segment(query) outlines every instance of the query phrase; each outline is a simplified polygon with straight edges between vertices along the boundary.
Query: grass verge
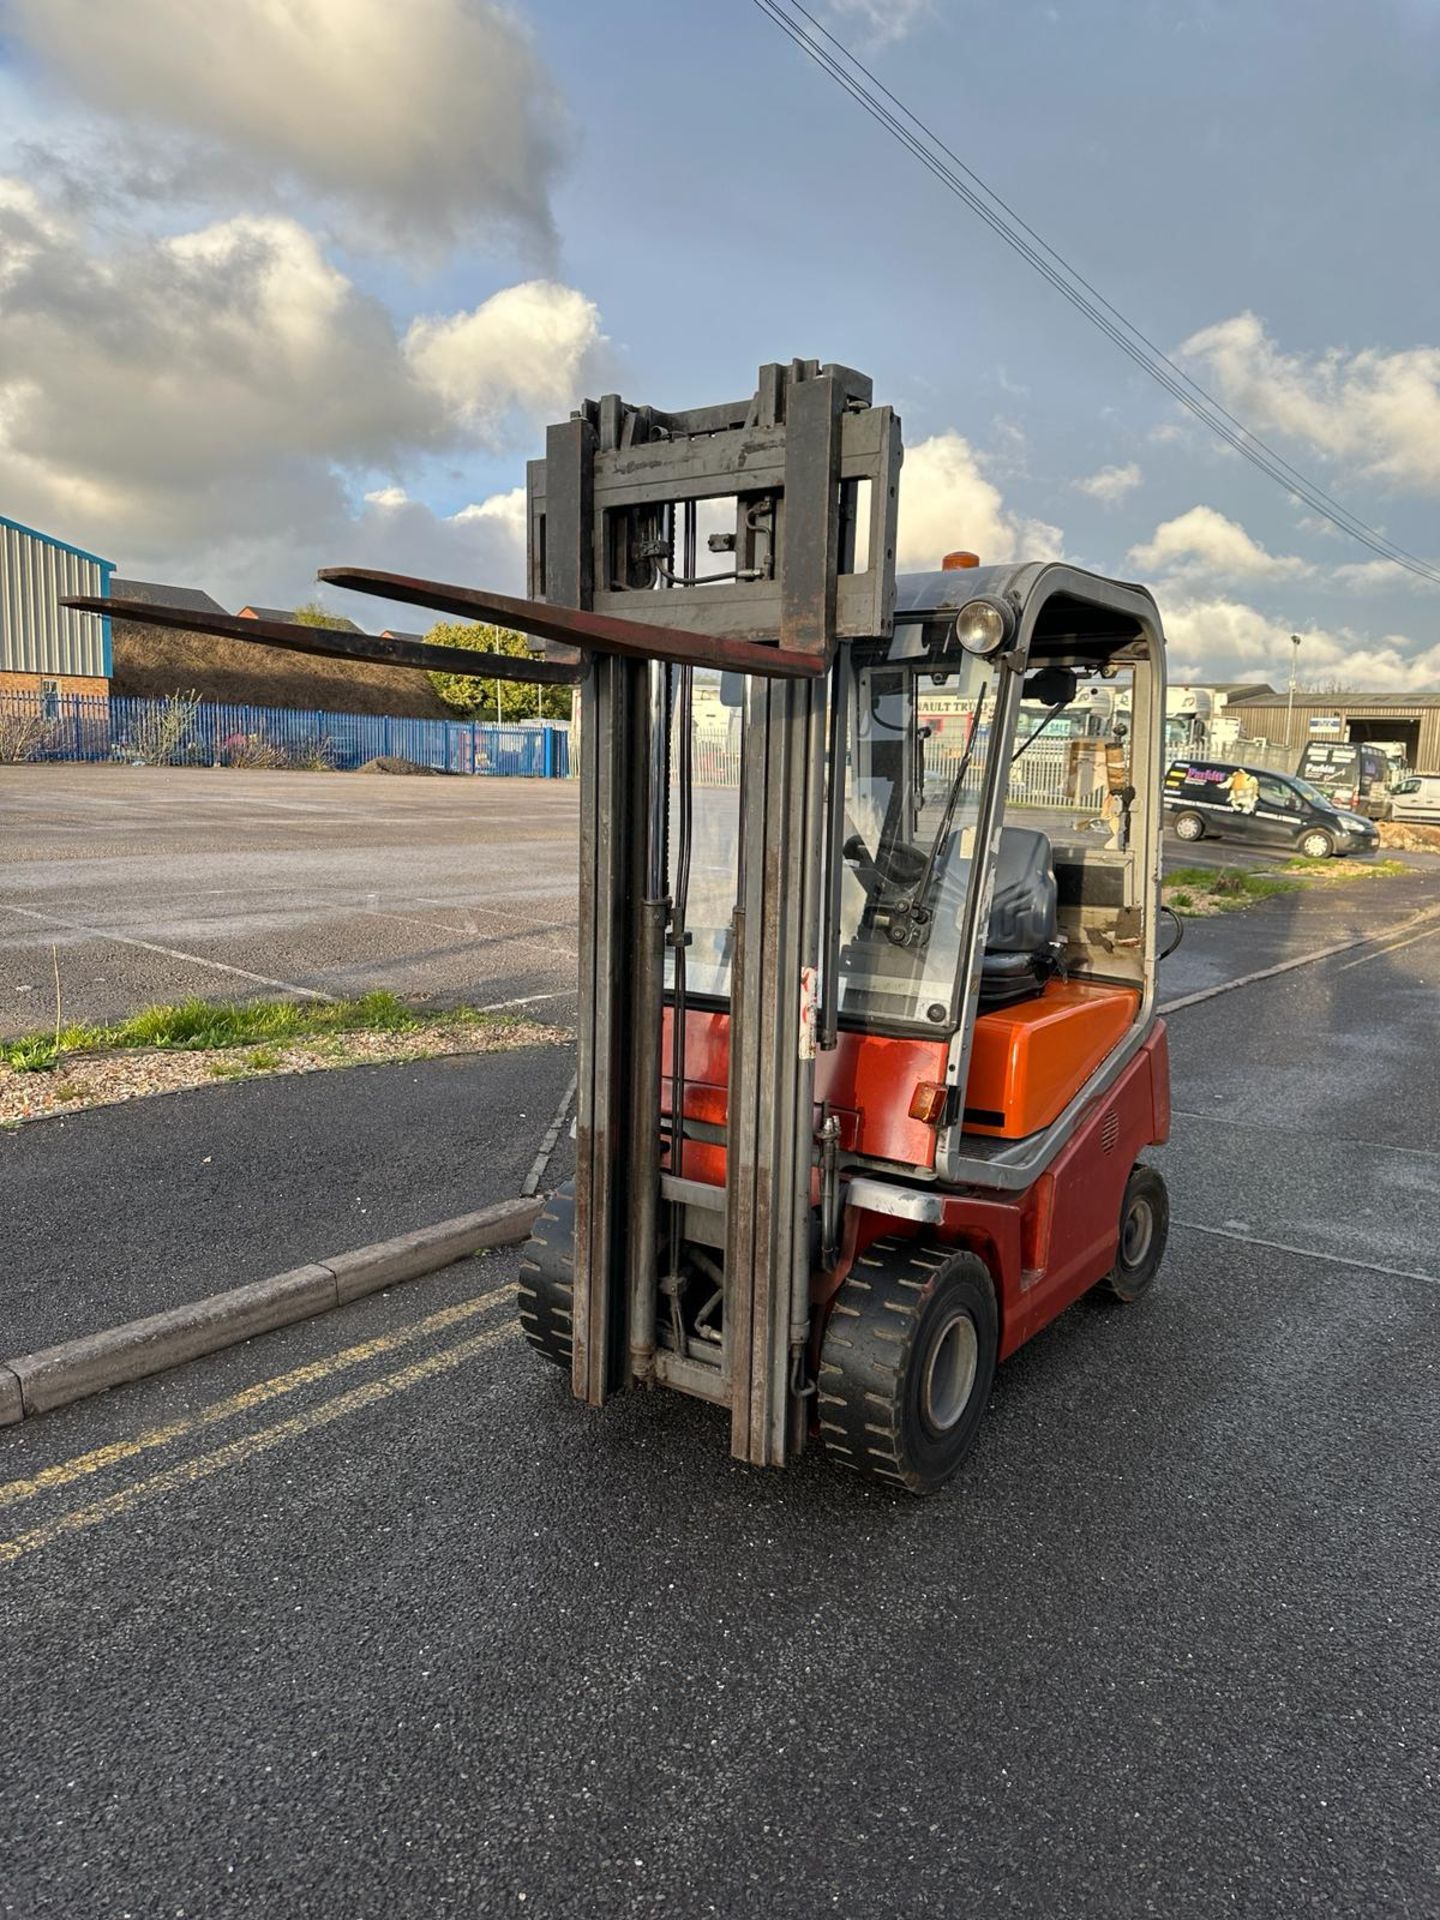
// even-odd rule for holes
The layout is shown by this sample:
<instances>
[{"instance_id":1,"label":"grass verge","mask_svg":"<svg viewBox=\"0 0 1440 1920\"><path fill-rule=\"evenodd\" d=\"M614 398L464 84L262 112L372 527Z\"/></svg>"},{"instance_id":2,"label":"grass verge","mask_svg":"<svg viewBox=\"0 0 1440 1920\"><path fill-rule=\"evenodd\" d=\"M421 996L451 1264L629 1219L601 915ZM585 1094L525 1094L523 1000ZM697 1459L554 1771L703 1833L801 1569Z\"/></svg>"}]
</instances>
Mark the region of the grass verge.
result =
<instances>
[{"instance_id":1,"label":"grass verge","mask_svg":"<svg viewBox=\"0 0 1440 1920\"><path fill-rule=\"evenodd\" d=\"M1214 869L1195 866L1172 869L1164 877L1162 896L1164 902L1184 917L1208 917L1245 908L1259 900L1298 890L1305 882L1297 876L1252 872L1240 869Z\"/></svg>"},{"instance_id":2,"label":"grass verge","mask_svg":"<svg viewBox=\"0 0 1440 1920\"><path fill-rule=\"evenodd\" d=\"M506 1018L461 1005L442 1014L419 1012L389 992L374 992L357 998L330 1002L279 1000L211 1003L195 999L152 1007L118 1022L103 1025L73 1024L0 1046L0 1062L18 1071L52 1071L64 1058L137 1049L204 1051L252 1046L258 1054L276 1046L350 1033L412 1033L440 1021L447 1026L504 1022ZM251 1063L258 1068L265 1064L258 1058Z\"/></svg>"},{"instance_id":3,"label":"grass verge","mask_svg":"<svg viewBox=\"0 0 1440 1920\"><path fill-rule=\"evenodd\" d=\"M1386 877L1408 871L1402 862L1391 860L1333 858L1312 860L1297 856L1277 870L1267 871L1193 866L1173 868L1164 875L1162 899L1183 917L1205 917L1240 910L1264 899L1305 888L1312 884L1334 884L1358 878Z\"/></svg>"},{"instance_id":4,"label":"grass verge","mask_svg":"<svg viewBox=\"0 0 1440 1920\"><path fill-rule=\"evenodd\" d=\"M569 1036L514 1013L489 1012L466 1006L436 1012L411 1007L385 993L339 1003L263 1002L215 1005L199 1002L152 1009L114 1025L61 1028L58 1049L54 1032L0 1047L0 1129L63 1112L220 1083L358 1065L376 1065L559 1043Z\"/></svg>"}]
</instances>

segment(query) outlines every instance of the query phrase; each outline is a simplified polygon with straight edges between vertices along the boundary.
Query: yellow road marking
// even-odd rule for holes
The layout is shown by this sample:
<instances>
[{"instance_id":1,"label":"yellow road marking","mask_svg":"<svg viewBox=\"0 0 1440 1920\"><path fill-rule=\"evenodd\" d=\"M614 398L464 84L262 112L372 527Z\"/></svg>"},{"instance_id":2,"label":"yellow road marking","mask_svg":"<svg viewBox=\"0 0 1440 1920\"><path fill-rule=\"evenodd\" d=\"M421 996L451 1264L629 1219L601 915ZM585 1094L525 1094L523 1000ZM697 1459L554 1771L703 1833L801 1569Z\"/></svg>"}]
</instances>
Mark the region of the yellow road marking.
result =
<instances>
[{"instance_id":1,"label":"yellow road marking","mask_svg":"<svg viewBox=\"0 0 1440 1920\"><path fill-rule=\"evenodd\" d=\"M251 1386L176 1421L94 1449L41 1470L32 1477L0 1485L0 1509L72 1483L142 1453L239 1416L269 1402L396 1349L426 1335L441 1332L509 1299L514 1288L507 1286L485 1295L444 1308L422 1319Z\"/></svg>"},{"instance_id":2,"label":"yellow road marking","mask_svg":"<svg viewBox=\"0 0 1440 1920\"><path fill-rule=\"evenodd\" d=\"M512 1321L423 1358L391 1374L363 1384L267 1428L257 1429L210 1453L195 1456L150 1477L133 1482L100 1501L71 1510L0 1545L0 1566L7 1566L66 1537L98 1525L152 1499L203 1480L381 1402L456 1367L512 1333L517 1323Z\"/></svg>"}]
</instances>

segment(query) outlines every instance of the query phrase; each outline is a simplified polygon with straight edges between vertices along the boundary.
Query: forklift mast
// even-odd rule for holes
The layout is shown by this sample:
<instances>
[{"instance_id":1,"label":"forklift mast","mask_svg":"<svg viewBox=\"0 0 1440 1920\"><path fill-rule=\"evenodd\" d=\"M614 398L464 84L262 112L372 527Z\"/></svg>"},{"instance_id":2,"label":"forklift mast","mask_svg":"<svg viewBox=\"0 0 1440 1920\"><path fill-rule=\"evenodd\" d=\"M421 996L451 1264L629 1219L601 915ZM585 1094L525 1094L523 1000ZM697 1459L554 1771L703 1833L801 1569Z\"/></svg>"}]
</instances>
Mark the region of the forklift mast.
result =
<instances>
[{"instance_id":1,"label":"forklift mast","mask_svg":"<svg viewBox=\"0 0 1440 1920\"><path fill-rule=\"evenodd\" d=\"M749 637L740 790L739 890L732 930L732 1007L724 1188L685 1177L686 896L692 826L687 768L693 665L595 655L581 676L580 969L572 1384L577 1396L595 1407L628 1384L659 1382L730 1406L732 1453L755 1464L781 1465L805 1441L814 1132L814 1026L824 868L827 725L836 652L849 640L892 631L900 427L890 408L873 406L871 381L847 368L798 362L761 367L755 395L736 404L673 414L607 397L548 431L545 459L528 470L530 596L548 605L695 632L695 658L726 665L698 636ZM657 1310L677 1288L681 1247L690 1241L723 1277L725 1333L720 1367L690 1358L677 1314L675 1341L657 1344ZM734 518L707 542L719 561L701 570L697 539L704 502ZM669 1059L661 1058L667 956L673 985ZM681 776L673 816L669 807L672 750ZM669 1081L668 1152L661 1082Z\"/></svg>"}]
</instances>

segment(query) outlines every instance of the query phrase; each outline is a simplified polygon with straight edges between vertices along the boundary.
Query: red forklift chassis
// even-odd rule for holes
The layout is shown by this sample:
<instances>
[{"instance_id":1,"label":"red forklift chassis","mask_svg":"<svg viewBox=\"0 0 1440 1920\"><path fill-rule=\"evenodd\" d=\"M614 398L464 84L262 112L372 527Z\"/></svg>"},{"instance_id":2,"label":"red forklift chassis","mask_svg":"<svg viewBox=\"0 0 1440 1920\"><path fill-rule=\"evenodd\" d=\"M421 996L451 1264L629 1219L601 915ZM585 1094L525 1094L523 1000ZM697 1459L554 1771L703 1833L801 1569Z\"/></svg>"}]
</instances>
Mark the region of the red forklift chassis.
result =
<instances>
[{"instance_id":1,"label":"red forklift chassis","mask_svg":"<svg viewBox=\"0 0 1440 1920\"><path fill-rule=\"evenodd\" d=\"M839 1464L921 1493L942 1484L973 1444L996 1363L1092 1287L1129 1302L1147 1289L1164 1253L1168 1211L1163 1181L1140 1157L1169 1132L1165 1030L1154 1014L1164 676L1161 624L1148 592L1058 566L952 567L895 582L891 569L898 425L848 369L767 369L750 405L663 417L603 402L557 493L554 450L530 471L532 593L602 610L750 640L751 657L707 686L672 642L672 668L597 660L582 675L581 1027L577 1181L538 1221L521 1276L521 1323L536 1350L570 1369L575 1393L595 1406L626 1386L669 1387L729 1408L732 1452L757 1464L782 1464L816 1436ZM1078 835L1051 821L1044 780L1025 784L1021 757L1074 703L1082 681L1132 677L1130 732L1095 754L1066 737L1045 764L1052 798L1088 764L1108 786ZM738 731L738 773L697 772L696 703L717 696ZM695 502L721 496L727 523L708 545L725 559L707 581L698 571Z\"/></svg>"}]
</instances>

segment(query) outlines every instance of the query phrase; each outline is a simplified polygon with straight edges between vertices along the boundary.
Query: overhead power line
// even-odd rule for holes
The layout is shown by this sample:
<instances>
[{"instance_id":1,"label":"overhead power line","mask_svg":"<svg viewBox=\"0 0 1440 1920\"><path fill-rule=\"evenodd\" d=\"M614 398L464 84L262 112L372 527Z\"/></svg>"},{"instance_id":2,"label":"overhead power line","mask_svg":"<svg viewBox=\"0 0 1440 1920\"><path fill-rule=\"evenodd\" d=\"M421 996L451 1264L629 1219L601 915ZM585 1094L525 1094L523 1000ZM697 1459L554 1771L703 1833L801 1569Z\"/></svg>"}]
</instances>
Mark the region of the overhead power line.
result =
<instances>
[{"instance_id":1,"label":"overhead power line","mask_svg":"<svg viewBox=\"0 0 1440 1920\"><path fill-rule=\"evenodd\" d=\"M1223 442L1315 513L1381 558L1439 587L1440 569L1409 551L1358 517L1235 416L1103 296L968 166L926 123L890 91L864 63L797 0L754 0L754 4L824 73L840 87L985 224L1131 360Z\"/></svg>"}]
</instances>

